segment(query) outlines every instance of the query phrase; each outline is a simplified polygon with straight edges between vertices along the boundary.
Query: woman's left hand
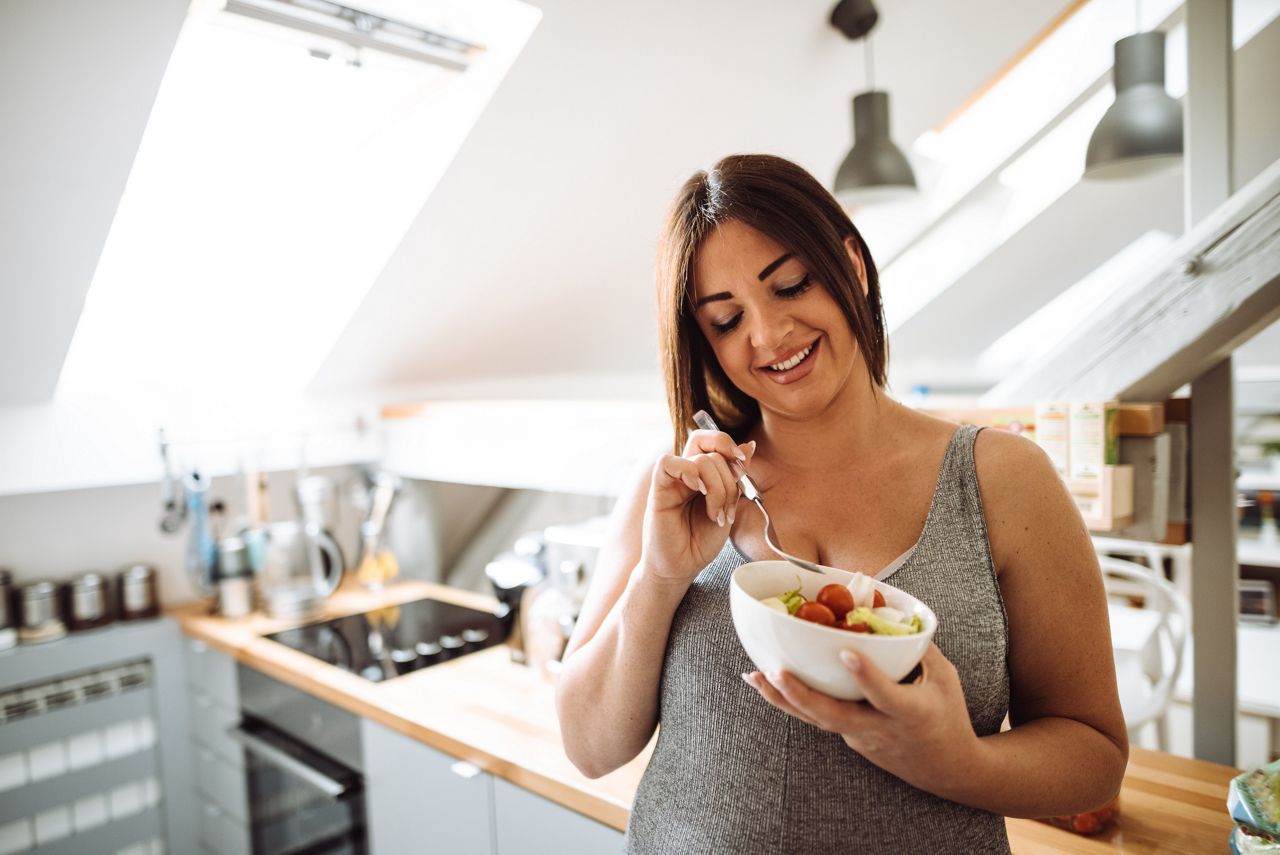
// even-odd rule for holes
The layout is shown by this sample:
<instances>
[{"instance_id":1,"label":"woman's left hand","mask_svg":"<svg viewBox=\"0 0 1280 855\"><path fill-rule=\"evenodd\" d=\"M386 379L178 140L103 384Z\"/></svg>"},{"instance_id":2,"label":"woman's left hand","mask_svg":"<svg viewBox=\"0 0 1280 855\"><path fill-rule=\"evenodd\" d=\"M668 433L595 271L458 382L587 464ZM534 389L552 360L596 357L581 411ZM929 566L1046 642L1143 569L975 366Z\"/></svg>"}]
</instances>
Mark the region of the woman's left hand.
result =
<instances>
[{"instance_id":1,"label":"woman's left hand","mask_svg":"<svg viewBox=\"0 0 1280 855\"><path fill-rule=\"evenodd\" d=\"M742 676L771 705L812 725L840 735L848 746L871 762L920 789L936 792L964 774L978 748L978 738L971 725L957 670L932 642L921 661L922 674L913 684L896 683L868 661L846 650L840 657L864 691L866 702L840 700L809 688L789 672L767 675L756 671Z\"/></svg>"}]
</instances>

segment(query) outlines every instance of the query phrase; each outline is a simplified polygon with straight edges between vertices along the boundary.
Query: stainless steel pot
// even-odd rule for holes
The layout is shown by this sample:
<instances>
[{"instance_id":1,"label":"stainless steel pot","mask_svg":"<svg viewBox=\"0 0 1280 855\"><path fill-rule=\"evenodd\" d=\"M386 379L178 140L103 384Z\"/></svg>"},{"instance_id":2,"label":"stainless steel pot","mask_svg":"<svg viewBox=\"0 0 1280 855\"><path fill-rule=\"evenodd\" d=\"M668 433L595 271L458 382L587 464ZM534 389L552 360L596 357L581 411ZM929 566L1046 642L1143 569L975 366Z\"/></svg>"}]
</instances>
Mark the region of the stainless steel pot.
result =
<instances>
[{"instance_id":1,"label":"stainless steel pot","mask_svg":"<svg viewBox=\"0 0 1280 855\"><path fill-rule=\"evenodd\" d=\"M20 588L19 599L21 618L19 633L20 640L25 643L34 643L53 640L63 637L67 631L61 615L57 595L57 586L49 581L40 580L25 584Z\"/></svg>"},{"instance_id":2,"label":"stainless steel pot","mask_svg":"<svg viewBox=\"0 0 1280 855\"><path fill-rule=\"evenodd\" d=\"M159 613L158 580L155 568L148 565L137 564L124 569L119 575L119 594L120 616L122 620L130 620L157 617Z\"/></svg>"},{"instance_id":3,"label":"stainless steel pot","mask_svg":"<svg viewBox=\"0 0 1280 855\"><path fill-rule=\"evenodd\" d=\"M67 620L69 628L73 631L92 629L109 624L113 619L109 596L110 587L108 577L95 572L89 572L74 579L68 584L67 603Z\"/></svg>"}]
</instances>

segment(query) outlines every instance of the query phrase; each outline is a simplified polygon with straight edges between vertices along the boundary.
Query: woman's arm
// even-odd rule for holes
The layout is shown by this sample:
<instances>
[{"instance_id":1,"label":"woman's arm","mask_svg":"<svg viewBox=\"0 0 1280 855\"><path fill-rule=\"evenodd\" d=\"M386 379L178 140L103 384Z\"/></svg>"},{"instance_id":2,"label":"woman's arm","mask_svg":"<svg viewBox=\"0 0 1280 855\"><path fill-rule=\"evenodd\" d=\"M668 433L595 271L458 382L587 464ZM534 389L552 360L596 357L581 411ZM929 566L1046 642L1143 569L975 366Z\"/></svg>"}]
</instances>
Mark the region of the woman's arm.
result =
<instances>
[{"instance_id":1,"label":"woman's arm","mask_svg":"<svg viewBox=\"0 0 1280 855\"><path fill-rule=\"evenodd\" d=\"M601 550L588 594L567 648L557 686L556 703L567 756L582 773L595 779L629 762L644 748L656 728L658 689L662 660L672 617L687 587L657 579L641 565L641 532L651 479L647 467L614 507L607 544Z\"/></svg>"},{"instance_id":2,"label":"woman's arm","mask_svg":"<svg viewBox=\"0 0 1280 855\"><path fill-rule=\"evenodd\" d=\"M1128 757L1127 734L1118 698L1106 605L1098 564L1079 512L1040 448L1026 440L997 430L981 432L974 452L989 537L1008 616L1012 730L979 738L972 729L956 669L932 644L922 662L922 677L914 684L901 686L855 656L844 660L862 686L869 703L843 702L809 689L791 675L749 675L748 680L770 703L815 725L841 734L851 748L914 786L957 802L1010 816L1036 817L1072 814L1098 808L1118 793Z\"/></svg>"},{"instance_id":3,"label":"woman's arm","mask_svg":"<svg viewBox=\"0 0 1280 855\"><path fill-rule=\"evenodd\" d=\"M662 455L653 466L644 469L614 508L610 535L599 559L590 591L567 648L557 688L557 710L567 757L588 777L599 777L632 760L644 747L657 727L659 686L666 645L673 616L693 578L719 553L729 535L739 491L725 458L734 457L747 464L755 446L738 448L727 434L716 431L696 431L691 434L682 456Z\"/></svg>"},{"instance_id":4,"label":"woman's arm","mask_svg":"<svg viewBox=\"0 0 1280 855\"><path fill-rule=\"evenodd\" d=\"M991 544L1009 622L1010 716L1012 730L984 738L969 789L988 786L1006 815L1037 816L1077 813L1101 806L1118 793L1128 758L1128 736L1118 695L1103 581L1091 539L1071 496L1041 449L1025 439L1000 431L981 431L975 446L975 459Z\"/></svg>"}]
</instances>

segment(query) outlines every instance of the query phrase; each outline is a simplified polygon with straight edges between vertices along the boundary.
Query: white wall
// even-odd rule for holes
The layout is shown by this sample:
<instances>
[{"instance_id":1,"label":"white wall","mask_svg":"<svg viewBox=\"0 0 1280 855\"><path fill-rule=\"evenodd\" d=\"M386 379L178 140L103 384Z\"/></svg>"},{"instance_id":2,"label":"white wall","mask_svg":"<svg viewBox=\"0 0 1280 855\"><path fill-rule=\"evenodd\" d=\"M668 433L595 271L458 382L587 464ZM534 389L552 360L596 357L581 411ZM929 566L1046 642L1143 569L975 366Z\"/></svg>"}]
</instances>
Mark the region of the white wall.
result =
<instances>
[{"instance_id":1,"label":"white wall","mask_svg":"<svg viewBox=\"0 0 1280 855\"><path fill-rule=\"evenodd\" d=\"M161 486L154 483L0 497L0 565L10 568L19 582L39 578L65 578L88 570L111 571L132 563L153 564L159 571L162 602L171 604L192 599L197 594L182 570L188 528L170 536L160 532ZM295 512L291 494L294 472L272 474L269 501L274 519L285 519ZM214 478L208 495L226 500L230 519L244 510L237 477ZM348 516L335 533L347 555L353 554L356 521ZM353 473L346 468L314 469L315 473L343 479Z\"/></svg>"},{"instance_id":2,"label":"white wall","mask_svg":"<svg viewBox=\"0 0 1280 855\"><path fill-rule=\"evenodd\" d=\"M0 184L0 350L0 405L45 400L51 395L170 54L187 10L188 0L5 0L0 5Z\"/></svg>"},{"instance_id":3,"label":"white wall","mask_svg":"<svg viewBox=\"0 0 1280 855\"><path fill-rule=\"evenodd\" d=\"M90 570L109 572L134 562L155 565L159 571L161 600L166 606L188 601L198 596L182 569L188 528L170 536L160 532L161 486L153 483L0 497L0 566L11 569L19 583L39 578L63 579ZM447 572L449 582L485 592L483 565L499 551L510 548L519 534L559 523L570 523L610 511L612 500L552 493L535 493L524 514L488 534L489 551L474 555L467 550L487 512L501 492L497 488L407 480L392 507L386 530L387 546L398 556L402 577L439 582ZM270 475L269 503L272 519L290 519L296 512L292 495L295 473L287 470ZM350 565L357 562L358 515L351 505L342 502L333 531ZM238 477L214 478L208 496L224 498L231 522L244 509ZM359 477L354 467L328 467L311 470L348 486Z\"/></svg>"}]
</instances>

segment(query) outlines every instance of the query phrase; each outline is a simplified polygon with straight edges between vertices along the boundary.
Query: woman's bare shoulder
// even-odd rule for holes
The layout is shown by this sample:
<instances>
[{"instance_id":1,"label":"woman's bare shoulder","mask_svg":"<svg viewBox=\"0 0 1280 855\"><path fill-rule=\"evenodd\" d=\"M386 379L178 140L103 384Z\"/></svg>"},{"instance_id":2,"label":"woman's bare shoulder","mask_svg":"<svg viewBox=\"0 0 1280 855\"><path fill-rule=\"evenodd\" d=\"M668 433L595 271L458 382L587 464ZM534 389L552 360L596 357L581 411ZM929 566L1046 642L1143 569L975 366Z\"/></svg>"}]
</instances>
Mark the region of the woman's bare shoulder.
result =
<instances>
[{"instance_id":1,"label":"woman's bare shoulder","mask_svg":"<svg viewBox=\"0 0 1280 855\"><path fill-rule=\"evenodd\" d=\"M993 556L997 559L997 567L1002 569L1027 563L1031 556L1048 552L1060 555L1063 548L1088 550L1088 538L1078 509L1045 452L1028 438L998 429L985 429L978 434L974 448L974 463Z\"/></svg>"}]
</instances>

